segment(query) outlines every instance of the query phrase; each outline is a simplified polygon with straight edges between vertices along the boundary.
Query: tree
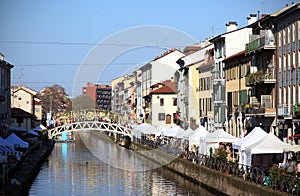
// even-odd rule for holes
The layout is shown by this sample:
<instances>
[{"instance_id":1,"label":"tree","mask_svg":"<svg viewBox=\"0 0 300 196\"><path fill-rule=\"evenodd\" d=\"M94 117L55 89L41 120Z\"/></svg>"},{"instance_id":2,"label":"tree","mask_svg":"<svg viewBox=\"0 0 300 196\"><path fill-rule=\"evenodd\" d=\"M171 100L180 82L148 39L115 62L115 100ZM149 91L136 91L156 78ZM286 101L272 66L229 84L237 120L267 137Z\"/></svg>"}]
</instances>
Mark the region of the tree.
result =
<instances>
[{"instance_id":1,"label":"tree","mask_svg":"<svg viewBox=\"0 0 300 196\"><path fill-rule=\"evenodd\" d=\"M72 105L71 99L68 95L63 87L57 84L52 85L54 86L48 86L46 87L37 94L37 97L42 100L43 114L46 114L51 111L55 114L64 113L70 111L71 111Z\"/></svg>"},{"instance_id":2,"label":"tree","mask_svg":"<svg viewBox=\"0 0 300 196\"><path fill-rule=\"evenodd\" d=\"M73 99L73 105L72 103L73 109L72 107L73 111L77 111L82 110L91 109L95 107L95 104L93 98L89 96L81 95Z\"/></svg>"}]
</instances>

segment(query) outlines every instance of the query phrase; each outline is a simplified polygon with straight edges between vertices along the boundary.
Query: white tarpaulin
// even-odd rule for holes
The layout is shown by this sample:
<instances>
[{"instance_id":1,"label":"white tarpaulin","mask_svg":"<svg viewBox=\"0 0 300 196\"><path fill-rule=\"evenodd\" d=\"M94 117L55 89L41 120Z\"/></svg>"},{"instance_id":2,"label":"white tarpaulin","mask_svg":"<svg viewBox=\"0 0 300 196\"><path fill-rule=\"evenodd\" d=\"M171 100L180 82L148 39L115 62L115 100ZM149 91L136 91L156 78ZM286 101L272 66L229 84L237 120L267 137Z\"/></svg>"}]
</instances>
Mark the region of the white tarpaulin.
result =
<instances>
[{"instance_id":1,"label":"white tarpaulin","mask_svg":"<svg viewBox=\"0 0 300 196\"><path fill-rule=\"evenodd\" d=\"M170 137L174 137L178 135L179 135L185 131L180 127L181 126L175 125L173 126L165 132L163 132L163 135L166 136Z\"/></svg>"},{"instance_id":2,"label":"white tarpaulin","mask_svg":"<svg viewBox=\"0 0 300 196\"><path fill-rule=\"evenodd\" d=\"M262 139L266 136L267 136L267 134L264 130L259 127L255 127L250 133L243 138L232 144L233 149L241 150L245 150L245 146L246 147L260 141Z\"/></svg>"},{"instance_id":3,"label":"white tarpaulin","mask_svg":"<svg viewBox=\"0 0 300 196\"><path fill-rule=\"evenodd\" d=\"M237 141L238 139L238 138L227 133L222 129L217 129L219 130L216 130L212 132L208 132L205 139L206 141L206 143L212 143L227 142L232 143Z\"/></svg>"},{"instance_id":4,"label":"white tarpaulin","mask_svg":"<svg viewBox=\"0 0 300 196\"><path fill-rule=\"evenodd\" d=\"M151 129L151 134L155 134L155 136L165 135L163 133L169 132L167 131L170 129L162 125L160 125L154 128L156 129L152 130Z\"/></svg>"},{"instance_id":5,"label":"white tarpaulin","mask_svg":"<svg viewBox=\"0 0 300 196\"><path fill-rule=\"evenodd\" d=\"M133 132L134 137L139 138L141 138L141 135L143 131L152 130L154 129L154 126L150 124L146 123L142 123L142 124L135 126L134 125Z\"/></svg>"},{"instance_id":6,"label":"white tarpaulin","mask_svg":"<svg viewBox=\"0 0 300 196\"><path fill-rule=\"evenodd\" d=\"M8 144L13 144L15 148L17 147L24 148L28 148L29 146L28 142L26 142L21 139L13 133L12 134L8 136L5 140Z\"/></svg>"},{"instance_id":7,"label":"white tarpaulin","mask_svg":"<svg viewBox=\"0 0 300 196\"><path fill-rule=\"evenodd\" d=\"M199 126L193 133L193 134L189 136L189 149L191 149L191 148L194 144L200 148L204 146L202 145L201 147L200 143L201 145L201 139L203 144L204 141L203 141L206 136L208 132L206 131L205 127L201 126ZM202 151L204 150L200 150L198 151ZM204 152L200 152L201 154Z\"/></svg>"},{"instance_id":8,"label":"white tarpaulin","mask_svg":"<svg viewBox=\"0 0 300 196\"><path fill-rule=\"evenodd\" d=\"M47 129L44 125L40 124L40 125L34 128L33 130L46 130Z\"/></svg>"},{"instance_id":9,"label":"white tarpaulin","mask_svg":"<svg viewBox=\"0 0 300 196\"><path fill-rule=\"evenodd\" d=\"M245 151L250 153L251 155L254 154L266 154L279 153L283 153L285 148L291 147L291 145L287 143L283 142L277 137L272 133L269 133L268 135L261 140L260 141L245 148Z\"/></svg>"},{"instance_id":10,"label":"white tarpaulin","mask_svg":"<svg viewBox=\"0 0 300 196\"><path fill-rule=\"evenodd\" d=\"M189 139L189 136L193 134L195 132L190 128L188 128L188 129L184 131L176 136L178 139Z\"/></svg>"}]
</instances>

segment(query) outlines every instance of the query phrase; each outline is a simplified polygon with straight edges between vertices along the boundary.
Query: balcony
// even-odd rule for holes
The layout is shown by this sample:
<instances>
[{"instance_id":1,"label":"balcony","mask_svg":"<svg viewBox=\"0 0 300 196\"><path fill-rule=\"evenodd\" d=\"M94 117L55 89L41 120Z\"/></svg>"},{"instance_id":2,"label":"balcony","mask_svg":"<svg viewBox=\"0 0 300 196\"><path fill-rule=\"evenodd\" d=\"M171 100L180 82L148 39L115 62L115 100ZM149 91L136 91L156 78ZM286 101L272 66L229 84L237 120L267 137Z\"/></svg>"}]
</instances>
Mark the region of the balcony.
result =
<instances>
[{"instance_id":1,"label":"balcony","mask_svg":"<svg viewBox=\"0 0 300 196\"><path fill-rule=\"evenodd\" d=\"M250 38L250 42L246 45L245 51L246 49L246 53L257 52L255 51L263 49L266 50L273 50L276 48L275 41L273 34L270 30L261 30L260 35L250 35L249 40Z\"/></svg>"},{"instance_id":2,"label":"balcony","mask_svg":"<svg viewBox=\"0 0 300 196\"><path fill-rule=\"evenodd\" d=\"M276 84L276 80L275 71L273 68L271 71L266 71L260 70L255 73L250 74L245 77L245 82L246 86L254 86L260 84Z\"/></svg>"},{"instance_id":3,"label":"balcony","mask_svg":"<svg viewBox=\"0 0 300 196\"><path fill-rule=\"evenodd\" d=\"M276 115L276 108L273 107L273 99L271 95L261 95L261 99L260 97L261 102L258 102L257 97L250 97L250 104L246 104L245 109L245 114L248 116L255 116L259 115L260 116L271 117L275 117Z\"/></svg>"},{"instance_id":4,"label":"balcony","mask_svg":"<svg viewBox=\"0 0 300 196\"><path fill-rule=\"evenodd\" d=\"M281 116L286 117L291 115L291 111L290 113L288 105L278 105L278 116Z\"/></svg>"}]
</instances>

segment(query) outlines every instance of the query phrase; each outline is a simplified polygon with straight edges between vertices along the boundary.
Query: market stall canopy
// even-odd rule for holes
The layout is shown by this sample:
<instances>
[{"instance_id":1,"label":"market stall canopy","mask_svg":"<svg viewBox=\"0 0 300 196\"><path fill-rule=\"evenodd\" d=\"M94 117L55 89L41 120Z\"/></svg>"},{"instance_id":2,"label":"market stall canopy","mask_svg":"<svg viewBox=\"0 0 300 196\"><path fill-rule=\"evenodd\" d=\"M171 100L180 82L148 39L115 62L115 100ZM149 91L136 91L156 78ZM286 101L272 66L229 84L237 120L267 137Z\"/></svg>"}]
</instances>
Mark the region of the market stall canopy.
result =
<instances>
[{"instance_id":1,"label":"market stall canopy","mask_svg":"<svg viewBox=\"0 0 300 196\"><path fill-rule=\"evenodd\" d=\"M39 134L35 131L32 129L28 131L23 135L28 135L29 134L35 136L39 136Z\"/></svg>"},{"instance_id":2,"label":"market stall canopy","mask_svg":"<svg viewBox=\"0 0 300 196\"><path fill-rule=\"evenodd\" d=\"M202 139L206 137L208 132L206 131L205 127L201 126L199 126L193 133L193 134L189 136L189 144L191 145L196 144L194 145L199 146L201 139Z\"/></svg>"},{"instance_id":3,"label":"market stall canopy","mask_svg":"<svg viewBox=\"0 0 300 196\"><path fill-rule=\"evenodd\" d=\"M173 125L172 127L162 134L165 136L174 137L178 135L179 135L185 131L181 128L181 127L177 125Z\"/></svg>"},{"instance_id":4,"label":"market stall canopy","mask_svg":"<svg viewBox=\"0 0 300 196\"><path fill-rule=\"evenodd\" d=\"M24 148L28 148L29 146L28 142L26 142L21 139L13 133L12 134L8 136L5 140L8 144L12 144L16 147Z\"/></svg>"},{"instance_id":5,"label":"market stall canopy","mask_svg":"<svg viewBox=\"0 0 300 196\"><path fill-rule=\"evenodd\" d=\"M238 139L238 138L227 133L222 129L218 129L213 132L208 132L205 139L206 141L206 143L212 143L227 142L232 143L237 141Z\"/></svg>"},{"instance_id":6,"label":"market stall canopy","mask_svg":"<svg viewBox=\"0 0 300 196\"><path fill-rule=\"evenodd\" d=\"M47 129L44 125L40 124L40 125L34 128L33 130L46 130Z\"/></svg>"},{"instance_id":7,"label":"market stall canopy","mask_svg":"<svg viewBox=\"0 0 300 196\"><path fill-rule=\"evenodd\" d=\"M246 147L258 142L266 136L267 136L267 134L263 129L259 127L255 127L250 133L243 138L232 144L233 149L240 150L245 150L245 146Z\"/></svg>"},{"instance_id":8,"label":"market stall canopy","mask_svg":"<svg viewBox=\"0 0 300 196\"><path fill-rule=\"evenodd\" d=\"M158 125L158 126L154 128L154 129L149 131L151 135L152 134L155 134L157 136L163 135L163 133L165 133L169 131L169 128L166 127L162 125Z\"/></svg>"},{"instance_id":9,"label":"market stall canopy","mask_svg":"<svg viewBox=\"0 0 300 196\"><path fill-rule=\"evenodd\" d=\"M146 123L143 123L139 125L133 127L133 135L137 138L141 138L141 135L143 131L152 130L154 129L154 126L150 124Z\"/></svg>"},{"instance_id":10,"label":"market stall canopy","mask_svg":"<svg viewBox=\"0 0 300 196\"><path fill-rule=\"evenodd\" d=\"M249 146L245 148L245 151L249 152L252 154L264 154L279 153L283 153L285 148L291 147L291 145L287 143L283 142L277 137L272 133L269 133L268 135L261 140L260 141Z\"/></svg>"},{"instance_id":11,"label":"market stall canopy","mask_svg":"<svg viewBox=\"0 0 300 196\"><path fill-rule=\"evenodd\" d=\"M0 145L3 146L7 146L14 147L12 146L14 145L10 144L1 137L0 138Z\"/></svg>"},{"instance_id":12,"label":"market stall canopy","mask_svg":"<svg viewBox=\"0 0 300 196\"><path fill-rule=\"evenodd\" d=\"M289 147L284 149L284 152L299 152L300 150L300 145L292 145Z\"/></svg>"},{"instance_id":13,"label":"market stall canopy","mask_svg":"<svg viewBox=\"0 0 300 196\"><path fill-rule=\"evenodd\" d=\"M188 129L177 135L176 137L180 139L189 139L189 136L193 134L194 134L194 130L193 130L190 128L188 128Z\"/></svg>"}]
</instances>

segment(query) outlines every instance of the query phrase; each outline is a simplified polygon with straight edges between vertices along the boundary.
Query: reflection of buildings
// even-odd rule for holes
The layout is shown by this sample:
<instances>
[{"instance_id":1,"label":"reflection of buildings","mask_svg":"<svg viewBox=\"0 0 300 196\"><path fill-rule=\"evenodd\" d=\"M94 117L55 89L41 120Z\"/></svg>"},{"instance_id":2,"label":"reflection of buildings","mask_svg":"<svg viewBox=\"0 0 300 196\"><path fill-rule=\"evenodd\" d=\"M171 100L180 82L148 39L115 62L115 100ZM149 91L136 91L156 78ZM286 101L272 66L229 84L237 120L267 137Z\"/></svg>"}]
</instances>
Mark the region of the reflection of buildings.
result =
<instances>
[{"instance_id":1,"label":"reflection of buildings","mask_svg":"<svg viewBox=\"0 0 300 196\"><path fill-rule=\"evenodd\" d=\"M0 53L0 124L5 123L10 124L11 112L11 100L10 95L11 77L11 70L13 67L14 66L10 64L4 60L4 55Z\"/></svg>"}]
</instances>

